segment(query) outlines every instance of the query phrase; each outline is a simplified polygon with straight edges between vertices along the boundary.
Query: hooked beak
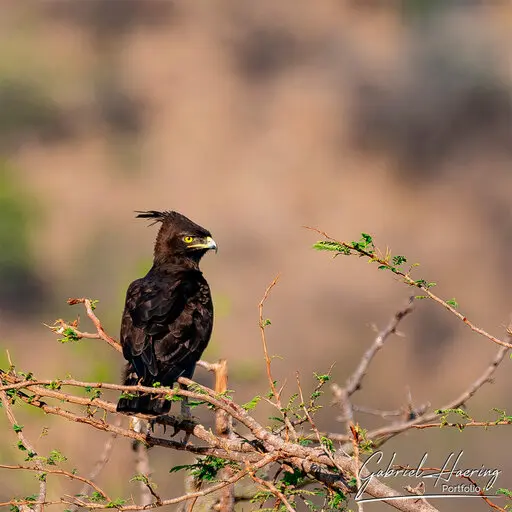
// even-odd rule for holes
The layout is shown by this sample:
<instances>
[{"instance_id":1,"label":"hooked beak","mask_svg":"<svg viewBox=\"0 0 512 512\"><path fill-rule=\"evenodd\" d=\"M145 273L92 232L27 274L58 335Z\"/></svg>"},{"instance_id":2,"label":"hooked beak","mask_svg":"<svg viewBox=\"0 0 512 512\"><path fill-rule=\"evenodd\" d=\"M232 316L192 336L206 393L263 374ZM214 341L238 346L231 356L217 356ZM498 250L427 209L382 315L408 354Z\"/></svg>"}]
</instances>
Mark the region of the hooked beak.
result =
<instances>
[{"instance_id":1,"label":"hooked beak","mask_svg":"<svg viewBox=\"0 0 512 512\"><path fill-rule=\"evenodd\" d=\"M217 253L218 248L216 243L212 237L209 236L205 238L199 243L193 244L194 245L189 245L188 248L193 249L200 249L213 250Z\"/></svg>"}]
</instances>

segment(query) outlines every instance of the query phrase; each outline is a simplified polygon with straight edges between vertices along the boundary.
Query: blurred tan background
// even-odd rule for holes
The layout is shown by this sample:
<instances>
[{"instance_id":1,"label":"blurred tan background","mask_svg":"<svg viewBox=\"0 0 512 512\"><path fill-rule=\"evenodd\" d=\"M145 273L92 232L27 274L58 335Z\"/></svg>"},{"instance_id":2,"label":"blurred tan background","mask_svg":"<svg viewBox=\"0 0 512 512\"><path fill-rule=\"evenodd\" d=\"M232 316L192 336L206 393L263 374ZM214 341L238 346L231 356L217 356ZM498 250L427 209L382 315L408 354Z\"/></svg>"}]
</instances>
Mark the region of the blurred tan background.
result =
<instances>
[{"instance_id":1,"label":"blurred tan background","mask_svg":"<svg viewBox=\"0 0 512 512\"><path fill-rule=\"evenodd\" d=\"M48 378L118 381L123 361L107 346L93 340L63 346L41 325L60 317L72 320L80 310L65 306L67 297L84 296L100 299L98 312L109 332L117 336L126 286L149 268L156 228L134 219L133 210L176 209L211 230L220 248L201 264L213 291L216 309L214 337L204 359L228 358L235 399L244 402L267 388L259 336L257 305L267 285L279 271L282 276L268 303L266 314L273 321L268 333L276 374L293 394L296 369L300 371L305 387L313 385L312 372L326 372L334 361L333 379L343 384L376 334L372 325L383 327L412 291L357 258L331 258L310 248L319 237L301 226L316 226L341 239L358 239L361 231L372 233L378 245L422 264L416 275L438 283L435 291L446 299L456 297L462 312L482 327L501 337L511 311L512 183L512 5L508 2L465 2L440 0L299 2L99 0L0 1L0 358L5 368L7 348L18 368ZM355 403L392 410L404 404L409 388L415 401L441 407L477 378L498 348L472 333L443 310L423 301L401 327L405 337L392 337L375 362ZM385 454L397 453L397 463L414 465L428 449L430 465L441 465L451 451L465 450L462 466L501 468L498 487L512 487L509 431L504 429L413 432L385 444ZM89 472L106 435L41 414L17 411L41 451L58 448L81 473ZM119 439L101 480L112 496L137 494L129 442ZM509 358L505 360L492 386L486 386L470 404L469 412L478 419L494 419L491 407L512 410ZM167 474L170 467L192 459L154 448L150 455L162 495L180 495L182 478ZM0 481L0 501L36 492L35 476L3 472ZM0 455L3 462L20 460L15 438L2 417L3 438ZM435 502L441 510L485 510L480 500ZM49 496L77 492L78 487L65 480L52 478ZM323 411L320 427L336 431L336 410ZM376 426L375 418L360 415L362 426ZM262 406L255 413L263 421L271 413ZM196 379L208 384L211 378L198 369ZM40 437L43 426L51 428L48 436ZM388 509L376 503L370 510Z\"/></svg>"}]
</instances>

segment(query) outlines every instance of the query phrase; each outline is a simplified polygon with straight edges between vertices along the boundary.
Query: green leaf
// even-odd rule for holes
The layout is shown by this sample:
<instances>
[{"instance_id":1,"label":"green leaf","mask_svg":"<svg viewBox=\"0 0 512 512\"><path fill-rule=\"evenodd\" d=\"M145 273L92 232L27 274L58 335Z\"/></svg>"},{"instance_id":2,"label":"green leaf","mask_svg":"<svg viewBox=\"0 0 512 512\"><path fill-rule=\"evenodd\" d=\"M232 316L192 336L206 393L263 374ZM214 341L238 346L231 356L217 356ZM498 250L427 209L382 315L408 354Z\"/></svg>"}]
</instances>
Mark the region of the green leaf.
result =
<instances>
[{"instance_id":1,"label":"green leaf","mask_svg":"<svg viewBox=\"0 0 512 512\"><path fill-rule=\"evenodd\" d=\"M321 439L321 443L329 452L334 453L335 450L334 445L332 440L324 436L322 436Z\"/></svg>"},{"instance_id":2,"label":"green leaf","mask_svg":"<svg viewBox=\"0 0 512 512\"><path fill-rule=\"evenodd\" d=\"M246 411L254 409L260 401L262 397L258 395L251 400L250 401L243 404L242 403L242 408L246 410Z\"/></svg>"},{"instance_id":3,"label":"green leaf","mask_svg":"<svg viewBox=\"0 0 512 512\"><path fill-rule=\"evenodd\" d=\"M459 306L459 305L455 299L456 298L453 298L448 300L447 299L446 303L454 308L458 308Z\"/></svg>"},{"instance_id":4,"label":"green leaf","mask_svg":"<svg viewBox=\"0 0 512 512\"><path fill-rule=\"evenodd\" d=\"M126 392L124 392L120 394L119 399L132 399L137 397L137 394Z\"/></svg>"},{"instance_id":5,"label":"green leaf","mask_svg":"<svg viewBox=\"0 0 512 512\"><path fill-rule=\"evenodd\" d=\"M22 440L18 441L17 446L20 451L27 451L27 449L24 445L22 441L20 441Z\"/></svg>"},{"instance_id":6,"label":"green leaf","mask_svg":"<svg viewBox=\"0 0 512 512\"><path fill-rule=\"evenodd\" d=\"M148 481L149 481L147 476L142 474L136 474L138 475L134 475L130 480L130 482L141 481L139 482L148 483Z\"/></svg>"},{"instance_id":7,"label":"green leaf","mask_svg":"<svg viewBox=\"0 0 512 512\"><path fill-rule=\"evenodd\" d=\"M105 501L105 497L100 493L96 491L95 491L89 496L89 500L94 503L99 503Z\"/></svg>"},{"instance_id":8,"label":"green leaf","mask_svg":"<svg viewBox=\"0 0 512 512\"><path fill-rule=\"evenodd\" d=\"M397 255L392 258L393 265L397 266L402 265L402 264L407 262L407 261L406 257L399 255Z\"/></svg>"},{"instance_id":9,"label":"green leaf","mask_svg":"<svg viewBox=\"0 0 512 512\"><path fill-rule=\"evenodd\" d=\"M267 319L264 320L262 324L263 326L264 327L270 325L271 325L271 320L267 318Z\"/></svg>"},{"instance_id":10,"label":"green leaf","mask_svg":"<svg viewBox=\"0 0 512 512\"><path fill-rule=\"evenodd\" d=\"M193 400L189 399L187 403L187 404L190 408L194 408L208 403L203 400Z\"/></svg>"},{"instance_id":11,"label":"green leaf","mask_svg":"<svg viewBox=\"0 0 512 512\"><path fill-rule=\"evenodd\" d=\"M57 450L52 450L47 458L46 463L50 465L56 465L61 462L64 462L68 459L62 453Z\"/></svg>"},{"instance_id":12,"label":"green leaf","mask_svg":"<svg viewBox=\"0 0 512 512\"><path fill-rule=\"evenodd\" d=\"M313 248L320 251L329 251L339 253L339 254L350 255L351 249L337 242L326 240L320 241L314 244Z\"/></svg>"},{"instance_id":13,"label":"green leaf","mask_svg":"<svg viewBox=\"0 0 512 512\"><path fill-rule=\"evenodd\" d=\"M36 453L32 451L28 451L27 456L25 459L25 461L29 461L33 459L37 454Z\"/></svg>"},{"instance_id":14,"label":"green leaf","mask_svg":"<svg viewBox=\"0 0 512 512\"><path fill-rule=\"evenodd\" d=\"M50 384L44 386L47 388L53 390L60 390L61 386L62 385L60 381L56 380L55 381L51 381Z\"/></svg>"},{"instance_id":15,"label":"green leaf","mask_svg":"<svg viewBox=\"0 0 512 512\"><path fill-rule=\"evenodd\" d=\"M339 252L341 251L341 246L337 242L325 240L324 241L320 241L316 242L313 246L314 249L322 251L323 250Z\"/></svg>"},{"instance_id":16,"label":"green leaf","mask_svg":"<svg viewBox=\"0 0 512 512\"><path fill-rule=\"evenodd\" d=\"M330 375L326 374L321 375L321 374L314 373L315 378L321 383L323 384L331 379Z\"/></svg>"},{"instance_id":17,"label":"green leaf","mask_svg":"<svg viewBox=\"0 0 512 512\"><path fill-rule=\"evenodd\" d=\"M106 508L118 508L122 506L126 503L126 500L125 500L121 498L118 498L113 501L109 502L106 506Z\"/></svg>"},{"instance_id":18,"label":"green leaf","mask_svg":"<svg viewBox=\"0 0 512 512\"><path fill-rule=\"evenodd\" d=\"M75 342L79 341L81 338L77 333L75 330L70 327L68 327L64 329L62 333L61 333L63 337L58 339L58 341L62 343Z\"/></svg>"},{"instance_id":19,"label":"green leaf","mask_svg":"<svg viewBox=\"0 0 512 512\"><path fill-rule=\"evenodd\" d=\"M183 401L183 397L179 395L173 395L169 394L165 396L165 400L170 401L175 401L175 402L179 401Z\"/></svg>"},{"instance_id":20,"label":"green leaf","mask_svg":"<svg viewBox=\"0 0 512 512\"><path fill-rule=\"evenodd\" d=\"M175 466L169 470L170 473L179 471L185 469L191 472L189 473L200 481L210 481L214 480L219 470L227 466L237 467L236 463L212 456L207 456L203 458L198 458L196 464Z\"/></svg>"},{"instance_id":21,"label":"green leaf","mask_svg":"<svg viewBox=\"0 0 512 512\"><path fill-rule=\"evenodd\" d=\"M315 391L311 393L310 398L313 401L320 397L323 393L322 391Z\"/></svg>"},{"instance_id":22,"label":"green leaf","mask_svg":"<svg viewBox=\"0 0 512 512\"><path fill-rule=\"evenodd\" d=\"M373 244L373 239L371 235L366 233L362 233L361 236L363 241L364 240L369 246L369 244Z\"/></svg>"},{"instance_id":23,"label":"green leaf","mask_svg":"<svg viewBox=\"0 0 512 512\"><path fill-rule=\"evenodd\" d=\"M22 431L23 429L23 425L14 424L13 426L13 430L17 433Z\"/></svg>"},{"instance_id":24,"label":"green leaf","mask_svg":"<svg viewBox=\"0 0 512 512\"><path fill-rule=\"evenodd\" d=\"M169 471L169 473L172 473L180 471L185 469L187 470L192 468L196 466L192 464L193 465L188 464L190 465L179 465L172 467Z\"/></svg>"},{"instance_id":25,"label":"green leaf","mask_svg":"<svg viewBox=\"0 0 512 512\"><path fill-rule=\"evenodd\" d=\"M346 504L347 500L347 498L344 493L338 490L333 490L329 500L328 503L329 508L336 510L342 510Z\"/></svg>"}]
</instances>

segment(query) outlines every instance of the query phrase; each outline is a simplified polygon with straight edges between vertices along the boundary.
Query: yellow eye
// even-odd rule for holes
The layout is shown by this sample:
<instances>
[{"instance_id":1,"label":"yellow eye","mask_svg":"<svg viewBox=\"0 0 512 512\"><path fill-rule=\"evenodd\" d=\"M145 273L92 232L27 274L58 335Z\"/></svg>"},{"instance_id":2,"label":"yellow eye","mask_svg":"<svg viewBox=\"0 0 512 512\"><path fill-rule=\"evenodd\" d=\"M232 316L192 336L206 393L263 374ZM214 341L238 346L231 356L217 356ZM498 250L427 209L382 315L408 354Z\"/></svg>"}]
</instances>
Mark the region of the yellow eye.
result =
<instances>
[{"instance_id":1,"label":"yellow eye","mask_svg":"<svg viewBox=\"0 0 512 512\"><path fill-rule=\"evenodd\" d=\"M189 244L190 243L193 241L193 237L191 236L185 236L183 239L185 243Z\"/></svg>"}]
</instances>

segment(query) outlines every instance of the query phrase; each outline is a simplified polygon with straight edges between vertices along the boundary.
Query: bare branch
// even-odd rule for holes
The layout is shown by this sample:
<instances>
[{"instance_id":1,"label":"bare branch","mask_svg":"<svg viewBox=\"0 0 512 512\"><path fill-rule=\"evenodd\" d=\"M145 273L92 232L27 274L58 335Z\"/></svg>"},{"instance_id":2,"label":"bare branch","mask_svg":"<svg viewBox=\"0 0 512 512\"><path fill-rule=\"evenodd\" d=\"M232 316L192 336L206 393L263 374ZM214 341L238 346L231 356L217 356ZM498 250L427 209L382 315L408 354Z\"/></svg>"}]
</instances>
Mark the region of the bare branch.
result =
<instances>
[{"instance_id":1,"label":"bare branch","mask_svg":"<svg viewBox=\"0 0 512 512\"><path fill-rule=\"evenodd\" d=\"M385 442L396 435L412 428L421 428L421 425L432 423L439 425L436 421L440 415L435 412L431 412L417 417L409 421L394 423L390 425L368 432L367 437L373 441L377 446L381 446ZM500 363L501 363L508 351L507 347L501 347L497 352L494 358L481 375L473 382L469 386L463 393L440 409L441 410L456 409L464 406L469 399L473 397L480 388L487 383L492 381L492 377ZM346 435L340 434L325 434L334 441L346 442L350 440ZM350 446L343 447L348 450ZM479 426L485 426L484 424Z\"/></svg>"},{"instance_id":2,"label":"bare branch","mask_svg":"<svg viewBox=\"0 0 512 512\"><path fill-rule=\"evenodd\" d=\"M385 342L390 335L396 333L396 330L401 320L413 311L414 296L411 296L404 307L397 311L386 327L386 328L379 332L373 343L365 353L357 368L350 378L348 379L345 387L349 398L356 391L360 389L362 381L368 370L368 367L378 351L383 348Z\"/></svg>"},{"instance_id":3,"label":"bare branch","mask_svg":"<svg viewBox=\"0 0 512 512\"><path fill-rule=\"evenodd\" d=\"M398 326L403 318L412 312L414 297L410 297L407 303L404 307L397 311L386 327L386 328L379 332L371 346L367 349L354 373L348 378L344 388L336 384L330 386L335 397L335 401L341 408L343 412L342 420L347 422L348 438L350 438L350 424L354 421L353 416L353 407L351 403L350 398L356 391L360 389L362 381L368 370L370 364L378 351L383 348L385 342L391 334L395 333Z\"/></svg>"}]
</instances>

